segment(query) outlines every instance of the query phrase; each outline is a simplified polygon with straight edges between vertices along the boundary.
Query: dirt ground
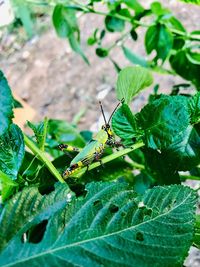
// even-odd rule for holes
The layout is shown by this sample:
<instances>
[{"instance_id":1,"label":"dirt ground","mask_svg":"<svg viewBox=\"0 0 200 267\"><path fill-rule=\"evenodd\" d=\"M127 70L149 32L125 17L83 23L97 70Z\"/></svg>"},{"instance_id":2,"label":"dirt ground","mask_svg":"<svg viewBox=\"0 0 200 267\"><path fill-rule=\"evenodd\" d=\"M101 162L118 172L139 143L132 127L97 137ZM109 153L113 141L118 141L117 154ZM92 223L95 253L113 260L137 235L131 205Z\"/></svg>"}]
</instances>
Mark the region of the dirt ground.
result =
<instances>
[{"instance_id":1,"label":"dirt ground","mask_svg":"<svg viewBox=\"0 0 200 267\"><path fill-rule=\"evenodd\" d=\"M72 121L73 117L81 111L86 111L80 122L79 127L82 129L88 129L96 122L100 115L98 100L101 99L105 107L105 111L111 112L117 103L114 90L117 75L109 59L101 59L95 56L94 48L86 45L87 39L97 26L103 28L103 17L95 15L83 16L79 19L81 27L82 37L82 46L90 62L90 66L86 65L80 57L72 52L66 40L58 39L51 25L48 30L40 36L36 36L31 40L22 45L15 42L15 36L5 38L0 50L0 67L5 73L13 90L17 94L37 111L36 120L42 119L45 116ZM187 29L191 31L198 29L200 18L200 8L193 5L189 5L176 1L168 1L164 5L170 8L173 12L182 22ZM182 81L181 78L165 75L160 75L154 74L155 84L159 82L161 91L169 90L173 85ZM145 52L143 43L144 33L144 29L140 28L138 32L139 40L135 42L128 40L128 47L132 49L136 53L145 56ZM123 67L131 64L124 57L120 48L116 47L112 52L111 57ZM140 110L148 95L152 91L153 85L148 91L139 95L135 100L133 106L133 110ZM116 38L116 34L109 34L109 38L106 38L105 45L113 43ZM145 6L149 6L152 1L141 1ZM11 45L12 49L6 49ZM47 20L46 24L52 23Z\"/></svg>"},{"instance_id":2,"label":"dirt ground","mask_svg":"<svg viewBox=\"0 0 200 267\"><path fill-rule=\"evenodd\" d=\"M95 56L94 48L86 45L87 39L92 33L96 27L103 28L103 18L95 15L89 15L80 17L81 32L82 34L82 47L90 62L90 66L86 65L80 57L72 52L66 40L58 39L51 25L48 30L40 36L36 36L31 40L22 44L16 42L16 36L6 36L0 46L0 67L4 72L13 91L37 111L36 121L42 119L46 116L52 118L63 119L70 122L78 112L86 110L79 124L79 129L95 129L96 123L100 116L98 100L102 100L106 112L111 113L117 102L114 90L117 75L109 59L101 59ZM190 31L199 29L200 15L200 7L179 2L174 0L168 1L162 1L162 3L173 11L174 15L178 17L186 28ZM167 75L162 75L154 74L154 84L159 83L162 92L169 91L173 85L183 81L181 78ZM127 45L136 53L145 56L145 52L143 43L144 33L143 29L138 30L139 40L136 42L129 40ZM119 47L116 47L110 56L122 67L130 65L123 55ZM132 107L135 111L140 109L144 104L148 94L152 91L153 85L145 93L141 93L135 100ZM192 256L186 261L186 266L191 267L200 266L200 253L193 249ZM109 34L109 38L106 38L105 45L113 43L116 38L116 34ZM153 1L146 0L141 1L146 7ZM45 23L51 23L48 19Z\"/></svg>"}]
</instances>

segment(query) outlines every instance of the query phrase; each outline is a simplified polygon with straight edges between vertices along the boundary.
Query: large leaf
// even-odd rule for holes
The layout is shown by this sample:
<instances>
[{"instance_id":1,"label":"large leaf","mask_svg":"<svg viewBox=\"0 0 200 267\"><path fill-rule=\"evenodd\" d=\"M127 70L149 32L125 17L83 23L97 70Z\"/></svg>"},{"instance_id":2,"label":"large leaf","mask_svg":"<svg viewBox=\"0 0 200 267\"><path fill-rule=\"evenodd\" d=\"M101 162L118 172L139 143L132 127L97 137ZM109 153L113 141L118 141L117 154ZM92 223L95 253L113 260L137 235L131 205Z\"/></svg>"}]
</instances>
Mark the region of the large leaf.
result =
<instances>
[{"instance_id":1,"label":"large leaf","mask_svg":"<svg viewBox=\"0 0 200 267\"><path fill-rule=\"evenodd\" d=\"M24 141L22 132L18 126L14 124L12 124L9 129L5 134L0 137L0 145L1 143L0 150L0 169L5 173L11 178L13 179L13 180L17 178L17 175L23 160L24 156Z\"/></svg>"},{"instance_id":2,"label":"large leaf","mask_svg":"<svg viewBox=\"0 0 200 267\"><path fill-rule=\"evenodd\" d=\"M146 69L139 66L135 66L133 67L127 67L122 70L119 74L118 76L116 89L117 97L120 100L124 99L126 104L127 104L131 101L134 96L138 94L141 90L149 86L153 83L153 78L150 72Z\"/></svg>"},{"instance_id":3,"label":"large leaf","mask_svg":"<svg viewBox=\"0 0 200 267\"><path fill-rule=\"evenodd\" d=\"M121 183L92 183L87 186L87 194L85 198L74 200L66 207L59 211L63 202L55 198L53 211L49 208L37 215L34 220L32 216L27 220L27 216L20 216L20 214L25 214L27 209L29 211L39 206L41 201L38 199L36 207L34 204L37 198L31 198L32 202L22 208L23 203L29 195L23 193L8 204L2 212L1 221L4 221L4 227L9 230L7 222L13 227L19 218L23 221L20 226L21 228L11 240L1 254L0 259L1 266L7 265L12 266L56 266L129 266L141 266L146 267L151 265L164 267L175 266L182 266L184 260L192 243L194 227L194 215L196 200L196 196L193 190L187 187L181 186L156 187L151 190L146 191L143 197L137 197L136 193L130 189L127 184ZM33 240L24 238L28 232L39 224L46 219L46 228L40 240L36 242ZM56 204L58 212L55 214ZM11 217L10 210L14 211Z\"/></svg>"},{"instance_id":4,"label":"large leaf","mask_svg":"<svg viewBox=\"0 0 200 267\"><path fill-rule=\"evenodd\" d=\"M154 50L155 50L157 54L156 56L156 60L158 59L162 59L163 62L167 57L173 45L173 37L172 33L168 30L166 26L159 24L151 26L150 26L147 31L145 37L145 45L147 53L148 54L149 54Z\"/></svg>"},{"instance_id":5,"label":"large leaf","mask_svg":"<svg viewBox=\"0 0 200 267\"><path fill-rule=\"evenodd\" d=\"M38 191L37 187L28 187L23 189L23 191L18 193L5 205L0 222L1 231L0 234L0 250L4 249L8 243L21 229L25 224L29 225L32 220L38 221L48 219L61 209L64 208L69 200L70 194L68 185L63 185L59 184L61 185L57 185L55 191L47 195L42 196Z\"/></svg>"},{"instance_id":6,"label":"large leaf","mask_svg":"<svg viewBox=\"0 0 200 267\"><path fill-rule=\"evenodd\" d=\"M145 144L146 142L147 147L154 149L163 149L167 148L171 144L172 144L176 137L184 131L189 126L190 120L190 116L187 103L187 98L182 96L161 96L161 98L153 101L145 106L137 116L139 124L145 133L144 138Z\"/></svg>"},{"instance_id":7,"label":"large leaf","mask_svg":"<svg viewBox=\"0 0 200 267\"><path fill-rule=\"evenodd\" d=\"M0 123L0 136L7 130L11 122L13 117L13 113L12 109L13 105L13 98L11 92L11 90L6 79L1 71L0 72Z\"/></svg>"},{"instance_id":8,"label":"large leaf","mask_svg":"<svg viewBox=\"0 0 200 267\"><path fill-rule=\"evenodd\" d=\"M135 118L127 104L122 104L122 106L116 111L112 117L112 127L116 135L118 135L122 140L124 144L128 146L133 144L135 142L135 138L138 137L139 133L135 119Z\"/></svg>"}]
</instances>

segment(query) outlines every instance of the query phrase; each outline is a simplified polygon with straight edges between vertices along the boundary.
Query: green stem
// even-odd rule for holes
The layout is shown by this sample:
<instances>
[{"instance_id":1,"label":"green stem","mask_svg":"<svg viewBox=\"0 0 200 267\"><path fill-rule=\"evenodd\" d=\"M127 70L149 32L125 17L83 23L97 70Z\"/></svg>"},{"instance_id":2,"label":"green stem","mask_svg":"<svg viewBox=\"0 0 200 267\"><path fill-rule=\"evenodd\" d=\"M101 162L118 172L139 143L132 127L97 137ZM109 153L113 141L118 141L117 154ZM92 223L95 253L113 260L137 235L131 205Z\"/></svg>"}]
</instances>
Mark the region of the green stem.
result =
<instances>
[{"instance_id":1,"label":"green stem","mask_svg":"<svg viewBox=\"0 0 200 267\"><path fill-rule=\"evenodd\" d=\"M190 180L194 180L199 181L200 179L200 177L191 175L180 175L182 181L184 181L188 179Z\"/></svg>"},{"instance_id":2,"label":"green stem","mask_svg":"<svg viewBox=\"0 0 200 267\"><path fill-rule=\"evenodd\" d=\"M137 20L133 20L132 18L126 17L122 15L118 14L110 14L109 12L109 16L120 19L126 21L130 23L136 24L136 25L149 28L153 24L149 25ZM188 33L183 32L176 29L170 29L172 33L177 34L177 35L185 37L187 39L194 41L200 41L200 37L195 36L195 37ZM91 8L89 10L88 8L88 13L93 13L98 15L107 16L108 14L104 12L97 11Z\"/></svg>"},{"instance_id":3,"label":"green stem","mask_svg":"<svg viewBox=\"0 0 200 267\"><path fill-rule=\"evenodd\" d=\"M47 157L45 153L46 152L41 151L24 133L24 140L27 147L32 151L34 155L38 156L39 159L45 164L48 169L53 175L55 177L62 183L65 183L64 179L62 178L60 174L51 162Z\"/></svg>"},{"instance_id":4,"label":"green stem","mask_svg":"<svg viewBox=\"0 0 200 267\"><path fill-rule=\"evenodd\" d=\"M121 157L139 148L144 146L144 144L143 142L139 142L128 148L126 148L117 152L107 156L101 159L101 162L96 162L90 165L88 169L88 171L94 169L98 167L102 164L108 163L109 162L119 157ZM81 169L74 174L73 173L73 177L77 177L78 178L84 174L86 172L87 168L88 167L85 167Z\"/></svg>"}]
</instances>

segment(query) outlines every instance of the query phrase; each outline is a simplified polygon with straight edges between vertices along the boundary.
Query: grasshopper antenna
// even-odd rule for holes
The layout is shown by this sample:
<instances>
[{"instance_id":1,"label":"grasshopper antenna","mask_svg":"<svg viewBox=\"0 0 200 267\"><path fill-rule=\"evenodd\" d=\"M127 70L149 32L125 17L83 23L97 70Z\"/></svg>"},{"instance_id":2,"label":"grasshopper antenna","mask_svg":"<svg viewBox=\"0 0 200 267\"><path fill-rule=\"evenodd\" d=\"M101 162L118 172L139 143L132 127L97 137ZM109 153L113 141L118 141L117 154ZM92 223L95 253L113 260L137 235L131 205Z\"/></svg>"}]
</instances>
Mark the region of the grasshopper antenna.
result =
<instances>
[{"instance_id":1,"label":"grasshopper antenna","mask_svg":"<svg viewBox=\"0 0 200 267\"><path fill-rule=\"evenodd\" d=\"M112 117L115 112L121 103L120 101L115 108L110 116L109 121L108 119L108 124L109 124Z\"/></svg>"},{"instance_id":2,"label":"grasshopper antenna","mask_svg":"<svg viewBox=\"0 0 200 267\"><path fill-rule=\"evenodd\" d=\"M105 116L103 109L103 107L101 101L99 101L99 103L101 110L105 123L106 124L107 124Z\"/></svg>"}]
</instances>

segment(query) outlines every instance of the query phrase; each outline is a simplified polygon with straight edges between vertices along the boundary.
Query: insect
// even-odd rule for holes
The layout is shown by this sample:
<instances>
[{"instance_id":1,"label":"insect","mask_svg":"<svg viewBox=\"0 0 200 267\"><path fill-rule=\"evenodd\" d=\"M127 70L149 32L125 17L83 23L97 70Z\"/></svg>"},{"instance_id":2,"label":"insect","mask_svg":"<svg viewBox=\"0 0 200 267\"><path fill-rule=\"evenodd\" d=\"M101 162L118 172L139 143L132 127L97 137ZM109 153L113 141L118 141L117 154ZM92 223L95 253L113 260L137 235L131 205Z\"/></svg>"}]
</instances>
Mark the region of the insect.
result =
<instances>
[{"instance_id":1,"label":"insect","mask_svg":"<svg viewBox=\"0 0 200 267\"><path fill-rule=\"evenodd\" d=\"M118 147L123 145L119 142L117 140L116 142L114 137L109 123L113 115L117 109L120 104L119 102L118 104L112 113L107 123L105 116L101 102L99 102L101 110L104 120L105 124L101 127L101 129L85 147L81 150L71 146L63 144L59 145L59 148L64 151L74 151L79 152L74 158L71 162L69 167L65 170L63 174L63 178L65 179L70 176L75 172L80 169L86 166L88 167L94 160L100 161L100 158L103 152L106 145L113 147Z\"/></svg>"}]
</instances>

